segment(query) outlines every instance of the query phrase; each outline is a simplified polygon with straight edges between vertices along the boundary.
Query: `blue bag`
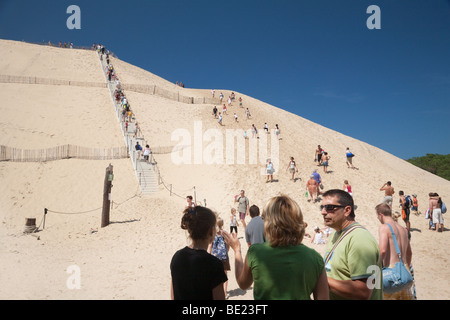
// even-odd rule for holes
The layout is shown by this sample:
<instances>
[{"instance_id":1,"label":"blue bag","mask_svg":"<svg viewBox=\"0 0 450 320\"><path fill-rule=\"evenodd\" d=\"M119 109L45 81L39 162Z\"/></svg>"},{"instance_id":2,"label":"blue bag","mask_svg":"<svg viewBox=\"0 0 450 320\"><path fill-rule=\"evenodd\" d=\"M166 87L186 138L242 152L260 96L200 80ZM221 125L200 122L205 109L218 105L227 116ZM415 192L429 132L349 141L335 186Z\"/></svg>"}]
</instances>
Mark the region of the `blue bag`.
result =
<instances>
[{"instance_id":1,"label":"blue bag","mask_svg":"<svg viewBox=\"0 0 450 320\"><path fill-rule=\"evenodd\" d=\"M401 254L398 246L396 237L390 224L387 224L391 231L397 253L400 261L395 264L393 268L388 268L386 267L382 269L383 275L383 291L386 293L391 294L411 287L413 283L413 279L411 275L407 269L402 261Z\"/></svg>"}]
</instances>

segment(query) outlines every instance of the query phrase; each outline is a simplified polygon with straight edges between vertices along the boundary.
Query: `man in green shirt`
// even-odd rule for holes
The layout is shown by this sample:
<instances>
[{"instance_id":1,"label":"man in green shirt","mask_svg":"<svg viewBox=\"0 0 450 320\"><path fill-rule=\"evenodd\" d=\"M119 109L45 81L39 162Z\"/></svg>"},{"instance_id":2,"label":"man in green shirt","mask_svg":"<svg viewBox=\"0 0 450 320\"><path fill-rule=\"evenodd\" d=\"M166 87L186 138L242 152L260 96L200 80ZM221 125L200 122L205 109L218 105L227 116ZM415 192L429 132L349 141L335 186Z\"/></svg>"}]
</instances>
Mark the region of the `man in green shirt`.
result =
<instances>
[{"instance_id":1,"label":"man in green shirt","mask_svg":"<svg viewBox=\"0 0 450 320\"><path fill-rule=\"evenodd\" d=\"M366 299L375 300L382 300L382 268L379 249L377 242L370 232L355 221L354 205L352 197L346 192L342 190L334 189L324 193L321 208L321 213L323 217L325 225L335 230L329 238L326 249L324 258L330 292L330 299L336 300L343 299L353 299L362 300Z\"/></svg>"}]
</instances>

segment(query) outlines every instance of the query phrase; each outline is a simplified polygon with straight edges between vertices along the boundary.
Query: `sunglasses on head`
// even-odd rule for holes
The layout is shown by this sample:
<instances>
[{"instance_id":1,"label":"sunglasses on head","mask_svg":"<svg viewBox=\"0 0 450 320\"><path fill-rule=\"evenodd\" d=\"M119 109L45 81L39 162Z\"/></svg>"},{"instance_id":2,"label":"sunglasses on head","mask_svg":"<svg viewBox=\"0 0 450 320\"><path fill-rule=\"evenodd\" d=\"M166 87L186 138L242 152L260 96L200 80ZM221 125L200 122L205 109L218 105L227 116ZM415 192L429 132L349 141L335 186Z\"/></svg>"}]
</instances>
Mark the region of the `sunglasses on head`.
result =
<instances>
[{"instance_id":1,"label":"sunglasses on head","mask_svg":"<svg viewBox=\"0 0 450 320\"><path fill-rule=\"evenodd\" d=\"M324 208L327 212L330 211L334 211L339 208L344 208L347 206L343 205L338 205L328 204L326 205L321 205L320 208L321 212Z\"/></svg>"}]
</instances>

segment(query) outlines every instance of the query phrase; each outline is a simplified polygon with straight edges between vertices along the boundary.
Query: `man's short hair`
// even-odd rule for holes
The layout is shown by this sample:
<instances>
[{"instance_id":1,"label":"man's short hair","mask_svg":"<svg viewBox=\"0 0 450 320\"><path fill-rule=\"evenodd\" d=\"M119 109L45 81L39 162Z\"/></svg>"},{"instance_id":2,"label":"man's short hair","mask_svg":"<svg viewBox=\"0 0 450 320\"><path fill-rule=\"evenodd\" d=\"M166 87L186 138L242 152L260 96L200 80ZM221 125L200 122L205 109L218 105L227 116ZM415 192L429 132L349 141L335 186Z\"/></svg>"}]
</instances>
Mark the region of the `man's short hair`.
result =
<instances>
[{"instance_id":1,"label":"man's short hair","mask_svg":"<svg viewBox=\"0 0 450 320\"><path fill-rule=\"evenodd\" d=\"M252 205L249 209L250 216L252 217L252 218L260 215L260 210L258 206L254 205Z\"/></svg>"},{"instance_id":2,"label":"man's short hair","mask_svg":"<svg viewBox=\"0 0 450 320\"><path fill-rule=\"evenodd\" d=\"M388 216L392 217L392 211L389 205L385 204L386 203L381 203L375 207L376 212L382 214L384 216Z\"/></svg>"},{"instance_id":3,"label":"man's short hair","mask_svg":"<svg viewBox=\"0 0 450 320\"><path fill-rule=\"evenodd\" d=\"M353 197L347 192L343 190L337 189L330 189L323 194L323 197L335 197L335 195L338 199L339 204L345 206L350 206L351 208L351 212L349 216L349 217L354 218L355 218L354 205Z\"/></svg>"}]
</instances>

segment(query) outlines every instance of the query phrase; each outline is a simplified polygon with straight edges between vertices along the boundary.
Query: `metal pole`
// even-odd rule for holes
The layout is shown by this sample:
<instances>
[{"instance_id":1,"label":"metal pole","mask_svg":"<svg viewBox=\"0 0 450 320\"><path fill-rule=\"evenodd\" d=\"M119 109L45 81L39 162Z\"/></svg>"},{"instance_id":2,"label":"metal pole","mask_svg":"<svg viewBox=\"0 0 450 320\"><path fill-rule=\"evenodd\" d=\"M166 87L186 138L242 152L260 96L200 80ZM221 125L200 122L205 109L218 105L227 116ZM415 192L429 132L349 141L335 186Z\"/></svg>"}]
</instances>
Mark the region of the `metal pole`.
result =
<instances>
[{"instance_id":1,"label":"metal pole","mask_svg":"<svg viewBox=\"0 0 450 320\"><path fill-rule=\"evenodd\" d=\"M45 223L46 217L48 210L47 208L44 208L44 212L43 225L43 229L45 229Z\"/></svg>"},{"instance_id":2,"label":"metal pole","mask_svg":"<svg viewBox=\"0 0 450 320\"><path fill-rule=\"evenodd\" d=\"M196 189L194 185L193 189L194 187L194 204L196 204Z\"/></svg>"}]
</instances>

